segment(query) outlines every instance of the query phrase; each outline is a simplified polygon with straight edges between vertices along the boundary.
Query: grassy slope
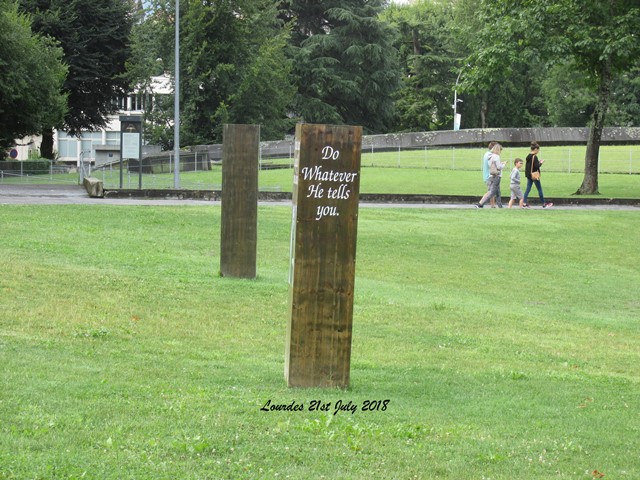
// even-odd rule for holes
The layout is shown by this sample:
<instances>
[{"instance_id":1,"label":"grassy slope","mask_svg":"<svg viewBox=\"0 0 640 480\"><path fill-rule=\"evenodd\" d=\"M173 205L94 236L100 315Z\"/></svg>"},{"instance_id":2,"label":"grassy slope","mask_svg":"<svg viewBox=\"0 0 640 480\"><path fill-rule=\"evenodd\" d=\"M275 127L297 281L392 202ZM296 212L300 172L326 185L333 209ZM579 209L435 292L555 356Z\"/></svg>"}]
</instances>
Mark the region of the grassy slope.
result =
<instances>
[{"instance_id":1,"label":"grassy slope","mask_svg":"<svg viewBox=\"0 0 640 480\"><path fill-rule=\"evenodd\" d=\"M595 469L611 478L640 477L640 368L637 285L640 278L637 239L640 232L635 212L510 211L363 209L360 214L351 388L347 391L287 389L283 378L284 339L287 315L287 277L290 208L260 208L258 278L255 282L218 278L219 207L3 206L0 210L0 304L0 478L260 478L576 478L589 478ZM335 403L390 399L386 411L332 414ZM304 412L261 412L266 401L304 404ZM307 410L314 399L332 403L329 413Z\"/></svg>"},{"instance_id":2,"label":"grassy slope","mask_svg":"<svg viewBox=\"0 0 640 480\"><path fill-rule=\"evenodd\" d=\"M441 195L481 195L484 189L479 166L483 150L478 148L464 149L451 149L407 150L400 152L363 152L361 192L368 193L434 194ZM601 148L601 170L599 182L601 196L615 198L640 198L640 179L638 175L640 162L640 146L606 146ZM543 184L546 196L551 199L571 196L579 187L583 179L584 147L544 147L541 156L547 160L543 168ZM221 189L221 166L214 166L212 171L202 172L182 172L181 177L181 187L191 189ZM293 169L287 168L278 170L261 170L259 179L260 189L291 192ZM157 175L143 175L143 188L173 188L174 178L172 173ZM95 170L93 174L104 181L107 188L118 188L120 184L119 169L117 165L108 171ZM506 148L502 157L509 162L510 170L513 158L526 156L528 149L516 148ZM138 188L138 177L136 173L124 172L123 188ZM77 183L77 174L53 175L51 182ZM49 181L49 175L19 179L3 178L3 182L28 182ZM265 159L264 163L292 164L292 159ZM503 195L509 194L508 182L505 176L502 187Z\"/></svg>"}]
</instances>

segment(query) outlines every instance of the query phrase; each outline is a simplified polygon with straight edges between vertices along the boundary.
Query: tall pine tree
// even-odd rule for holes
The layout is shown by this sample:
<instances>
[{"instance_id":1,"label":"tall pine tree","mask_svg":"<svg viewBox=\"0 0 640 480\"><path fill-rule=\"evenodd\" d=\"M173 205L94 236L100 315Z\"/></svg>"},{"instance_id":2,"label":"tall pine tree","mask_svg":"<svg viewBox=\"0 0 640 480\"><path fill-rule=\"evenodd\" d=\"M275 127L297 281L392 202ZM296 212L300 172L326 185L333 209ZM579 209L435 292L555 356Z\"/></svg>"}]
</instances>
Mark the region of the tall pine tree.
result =
<instances>
[{"instance_id":1,"label":"tall pine tree","mask_svg":"<svg viewBox=\"0 0 640 480\"><path fill-rule=\"evenodd\" d=\"M395 114L392 95L400 87L400 71L398 67L398 53L393 44L394 31L378 18L386 2L379 0L323 0L313 2L309 0L292 0L281 3L281 16L287 20L292 19L295 23L291 53L298 90L294 112L307 122L322 123L342 123L360 125L369 133L386 132L393 124Z\"/></svg>"}]
</instances>

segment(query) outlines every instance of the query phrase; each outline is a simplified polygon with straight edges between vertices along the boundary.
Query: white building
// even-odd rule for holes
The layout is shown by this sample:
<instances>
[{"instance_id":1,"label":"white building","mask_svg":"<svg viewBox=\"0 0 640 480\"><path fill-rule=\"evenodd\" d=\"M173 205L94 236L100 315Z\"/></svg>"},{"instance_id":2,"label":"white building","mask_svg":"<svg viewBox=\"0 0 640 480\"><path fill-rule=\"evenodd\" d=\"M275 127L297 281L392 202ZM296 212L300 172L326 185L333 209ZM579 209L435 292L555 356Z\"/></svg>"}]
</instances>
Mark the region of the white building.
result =
<instances>
[{"instance_id":1,"label":"white building","mask_svg":"<svg viewBox=\"0 0 640 480\"><path fill-rule=\"evenodd\" d=\"M68 135L65 131L54 131L54 150L57 160L63 162L80 164L81 161L101 164L119 161L120 139L120 115L142 115L145 110L145 101L153 101L159 95L169 95L173 93L171 77L166 75L151 77L151 94L137 93L118 99L118 112L110 116L108 124L104 129L94 132L83 132L80 138ZM17 160L26 160L34 156L38 156L41 140L41 136L30 136L16 142Z\"/></svg>"}]
</instances>

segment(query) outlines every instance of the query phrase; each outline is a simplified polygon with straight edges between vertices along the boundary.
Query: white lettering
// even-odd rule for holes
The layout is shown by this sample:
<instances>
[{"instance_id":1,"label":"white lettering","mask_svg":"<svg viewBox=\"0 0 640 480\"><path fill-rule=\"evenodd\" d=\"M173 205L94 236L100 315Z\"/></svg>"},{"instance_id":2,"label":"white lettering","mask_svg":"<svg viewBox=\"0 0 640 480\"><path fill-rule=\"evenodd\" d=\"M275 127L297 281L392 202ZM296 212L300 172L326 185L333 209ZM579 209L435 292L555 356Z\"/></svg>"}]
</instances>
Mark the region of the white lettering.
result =
<instances>
[{"instance_id":1,"label":"white lettering","mask_svg":"<svg viewBox=\"0 0 640 480\"><path fill-rule=\"evenodd\" d=\"M337 207L333 206L319 206L318 205L317 210L316 220L319 220L325 216L339 216L339 213L337 211Z\"/></svg>"},{"instance_id":2,"label":"white lettering","mask_svg":"<svg viewBox=\"0 0 640 480\"><path fill-rule=\"evenodd\" d=\"M359 172L345 172L330 170L324 171L321 166L317 165L312 168L310 167L302 167L302 174L304 181L321 181L332 182L347 183L354 182Z\"/></svg>"},{"instance_id":3,"label":"white lettering","mask_svg":"<svg viewBox=\"0 0 640 480\"><path fill-rule=\"evenodd\" d=\"M337 188L329 188L328 191L327 198L333 199L346 200L350 197L350 190L347 189L347 184L342 184Z\"/></svg>"},{"instance_id":4,"label":"white lettering","mask_svg":"<svg viewBox=\"0 0 640 480\"><path fill-rule=\"evenodd\" d=\"M316 198L322 198L323 196L324 190L325 189L321 188L321 184L310 184L308 188L308 192L307 198L311 197Z\"/></svg>"},{"instance_id":5,"label":"white lettering","mask_svg":"<svg viewBox=\"0 0 640 480\"><path fill-rule=\"evenodd\" d=\"M325 146L322 150L322 160L336 160L338 159L340 154L338 150L334 150L331 146Z\"/></svg>"}]
</instances>

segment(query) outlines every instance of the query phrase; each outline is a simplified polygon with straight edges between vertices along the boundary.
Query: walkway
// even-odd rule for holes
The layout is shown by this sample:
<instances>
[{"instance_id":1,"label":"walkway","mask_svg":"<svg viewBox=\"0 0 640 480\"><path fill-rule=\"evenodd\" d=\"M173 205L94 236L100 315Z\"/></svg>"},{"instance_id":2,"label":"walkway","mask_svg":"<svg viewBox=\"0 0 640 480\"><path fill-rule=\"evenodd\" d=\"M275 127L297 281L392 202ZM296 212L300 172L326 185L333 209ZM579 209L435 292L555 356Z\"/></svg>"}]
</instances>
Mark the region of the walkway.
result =
<instances>
[{"instance_id":1,"label":"walkway","mask_svg":"<svg viewBox=\"0 0 640 480\"><path fill-rule=\"evenodd\" d=\"M199 205L203 206L220 205L220 200L202 200L170 198L166 199L156 198L117 198L109 196L105 198L90 198L82 186L74 185L14 185L0 184L0 205L55 205L70 204L93 205L137 205L166 206ZM370 195L361 195L360 207L365 208L429 208L452 209L473 209L473 199L467 199L463 197L437 197L437 202L430 202L424 199L428 196L404 196L402 201L388 201L389 196L384 195L378 196L385 201L376 201L376 196ZM640 200L630 204L617 204L615 200L603 198L601 203L591 204L557 204L553 209L618 210L640 211ZM284 199L260 201L258 205L271 205L290 206L292 201ZM541 209L533 203L531 209ZM630 203L627 199L619 203ZM410 200L413 198L420 199L415 201Z\"/></svg>"}]
</instances>

